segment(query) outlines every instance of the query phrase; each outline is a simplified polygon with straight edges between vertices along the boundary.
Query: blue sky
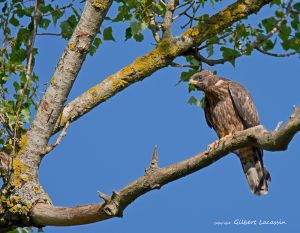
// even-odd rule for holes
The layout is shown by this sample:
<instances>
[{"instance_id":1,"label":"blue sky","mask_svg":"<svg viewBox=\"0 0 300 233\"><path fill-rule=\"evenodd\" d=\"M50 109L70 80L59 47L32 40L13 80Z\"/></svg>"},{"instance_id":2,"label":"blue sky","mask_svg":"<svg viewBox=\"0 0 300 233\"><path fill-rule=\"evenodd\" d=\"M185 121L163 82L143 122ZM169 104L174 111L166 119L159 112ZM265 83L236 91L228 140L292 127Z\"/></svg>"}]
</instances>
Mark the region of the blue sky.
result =
<instances>
[{"instance_id":1,"label":"blue sky","mask_svg":"<svg viewBox=\"0 0 300 233\"><path fill-rule=\"evenodd\" d=\"M71 206L102 201L97 196L97 190L110 194L112 190L117 190L137 178L143 176L144 170L149 164L154 145L158 145L159 163L161 167L183 160L203 150L217 138L215 132L206 125L202 109L186 104L191 94L187 90L187 84L175 85L179 79L182 69L174 68L167 68L157 72L142 82L137 83L105 102L77 121L68 130L68 135L56 149L43 160L40 169L40 181L52 199L54 204L60 206ZM231 154L212 165L189 176L142 196L125 210L123 218L109 220L93 224L71 227L45 227L44 232L70 232L79 233L104 232L108 233L131 232L171 232L175 233L188 232L295 232L300 230L299 215L299 203L300 189L297 183L300 146L299 142L300 136L296 135L286 152L265 152L265 164L271 174L272 178L268 196L257 197L250 192L239 161L235 155ZM286 121L293 110L293 105L299 105L299 58L274 58L255 53L250 57L244 57L237 60L235 69L230 63L212 68L218 71L219 75L242 83L250 91L259 112L261 122L268 130L273 130L279 121ZM71 92L69 100L73 99L87 89L131 62L138 56L145 54L154 47L148 39L141 44L133 41L123 42L124 31L118 27L115 31L116 42L105 42L93 57L88 57ZM57 61L67 42L54 38L39 37L36 45L40 47L36 68L42 83L46 83L52 76ZM288 224L278 226L238 226L233 224L234 219L284 221ZM213 223L217 221L229 221L233 223L228 226L218 226ZM201 93L192 93L200 98Z\"/></svg>"}]
</instances>

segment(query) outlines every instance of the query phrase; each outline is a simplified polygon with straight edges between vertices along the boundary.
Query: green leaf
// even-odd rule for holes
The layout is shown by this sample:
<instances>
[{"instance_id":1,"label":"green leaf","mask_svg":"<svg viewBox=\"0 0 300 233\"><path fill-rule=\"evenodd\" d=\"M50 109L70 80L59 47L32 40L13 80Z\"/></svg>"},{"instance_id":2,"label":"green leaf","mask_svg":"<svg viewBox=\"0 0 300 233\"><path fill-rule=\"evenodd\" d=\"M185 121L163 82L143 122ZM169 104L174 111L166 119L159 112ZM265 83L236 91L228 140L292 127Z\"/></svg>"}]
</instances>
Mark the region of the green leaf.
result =
<instances>
[{"instance_id":1,"label":"green leaf","mask_svg":"<svg viewBox=\"0 0 300 233\"><path fill-rule=\"evenodd\" d=\"M5 13L7 9L8 6L7 1L2 8L2 13Z\"/></svg>"},{"instance_id":2,"label":"green leaf","mask_svg":"<svg viewBox=\"0 0 300 233\"><path fill-rule=\"evenodd\" d=\"M112 20L113 22L126 21L131 20L132 16L131 12L130 14L130 9L125 5L123 5L118 7L118 13L116 17Z\"/></svg>"},{"instance_id":3,"label":"green leaf","mask_svg":"<svg viewBox=\"0 0 300 233\"><path fill-rule=\"evenodd\" d=\"M12 24L12 25L16 27L19 26L19 20L16 19L14 15L10 18L9 22Z\"/></svg>"},{"instance_id":4,"label":"green leaf","mask_svg":"<svg viewBox=\"0 0 300 233\"><path fill-rule=\"evenodd\" d=\"M130 25L132 33L133 34L137 34L140 30L140 23L138 22L131 22Z\"/></svg>"},{"instance_id":5,"label":"green leaf","mask_svg":"<svg viewBox=\"0 0 300 233\"><path fill-rule=\"evenodd\" d=\"M41 7L40 10L43 14L47 13L52 11L53 9L51 5L52 4L47 4L49 5L43 6Z\"/></svg>"},{"instance_id":6,"label":"green leaf","mask_svg":"<svg viewBox=\"0 0 300 233\"><path fill-rule=\"evenodd\" d=\"M282 18L284 16L284 12L280 10L276 10L275 15L277 16L275 17Z\"/></svg>"},{"instance_id":7,"label":"green leaf","mask_svg":"<svg viewBox=\"0 0 300 233\"><path fill-rule=\"evenodd\" d=\"M101 44L102 42L100 38L97 37L95 38L93 43L96 48L98 48Z\"/></svg>"},{"instance_id":8,"label":"green leaf","mask_svg":"<svg viewBox=\"0 0 300 233\"><path fill-rule=\"evenodd\" d=\"M77 25L77 20L75 16L76 15L73 15L71 16L65 21L60 24L61 32L62 37L66 39L69 39L71 36L74 30L76 25Z\"/></svg>"},{"instance_id":9,"label":"green leaf","mask_svg":"<svg viewBox=\"0 0 300 233\"><path fill-rule=\"evenodd\" d=\"M271 31L275 26L277 22L275 18L273 17L272 17L262 20L262 24L266 30L267 33Z\"/></svg>"},{"instance_id":10,"label":"green leaf","mask_svg":"<svg viewBox=\"0 0 300 233\"><path fill-rule=\"evenodd\" d=\"M22 29L19 29L17 36L17 40L20 42L24 42L22 43L26 44L30 35L30 31L29 30L25 28L20 28Z\"/></svg>"},{"instance_id":11,"label":"green leaf","mask_svg":"<svg viewBox=\"0 0 300 233\"><path fill-rule=\"evenodd\" d=\"M292 38L290 39L289 39L281 43L282 46L284 50L293 49L291 50L299 51L300 49L300 40L296 38Z\"/></svg>"},{"instance_id":12,"label":"green leaf","mask_svg":"<svg viewBox=\"0 0 300 233\"><path fill-rule=\"evenodd\" d=\"M214 52L214 48L213 44L211 44L206 47L206 48L208 55L208 57L211 57L212 56Z\"/></svg>"},{"instance_id":13,"label":"green leaf","mask_svg":"<svg viewBox=\"0 0 300 233\"><path fill-rule=\"evenodd\" d=\"M274 5L281 5L281 0L274 0L271 2L271 6Z\"/></svg>"},{"instance_id":14,"label":"green leaf","mask_svg":"<svg viewBox=\"0 0 300 233\"><path fill-rule=\"evenodd\" d=\"M131 38L132 38L132 31L131 27L128 27L125 32L125 41Z\"/></svg>"},{"instance_id":15,"label":"green leaf","mask_svg":"<svg viewBox=\"0 0 300 233\"><path fill-rule=\"evenodd\" d=\"M56 26L56 24L59 18L61 18L63 15L63 11L62 11L59 9L55 9L55 10L51 12L52 19L55 26Z\"/></svg>"},{"instance_id":16,"label":"green leaf","mask_svg":"<svg viewBox=\"0 0 300 233\"><path fill-rule=\"evenodd\" d=\"M251 44L247 43L246 46L246 55L249 55L247 56L251 55L251 54L253 50L253 48Z\"/></svg>"},{"instance_id":17,"label":"green leaf","mask_svg":"<svg viewBox=\"0 0 300 233\"><path fill-rule=\"evenodd\" d=\"M49 19L42 18L40 21L39 26L44 29L47 29L49 25L51 22Z\"/></svg>"},{"instance_id":18,"label":"green leaf","mask_svg":"<svg viewBox=\"0 0 300 233\"><path fill-rule=\"evenodd\" d=\"M28 123L30 122L30 113L29 108L25 108L21 110L21 115L22 115L25 122Z\"/></svg>"},{"instance_id":19,"label":"green leaf","mask_svg":"<svg viewBox=\"0 0 300 233\"><path fill-rule=\"evenodd\" d=\"M188 101L188 104L197 106L198 107L199 107L201 103L200 102L200 101L193 96L191 96Z\"/></svg>"},{"instance_id":20,"label":"green leaf","mask_svg":"<svg viewBox=\"0 0 300 233\"><path fill-rule=\"evenodd\" d=\"M185 57L187 61L188 62L192 65L194 66L198 66L199 68L200 64L199 60L195 59L194 56L187 56ZM197 68L196 68L197 70L199 69Z\"/></svg>"},{"instance_id":21,"label":"green leaf","mask_svg":"<svg viewBox=\"0 0 300 233\"><path fill-rule=\"evenodd\" d=\"M204 109L206 105L205 98L205 96L203 96L200 101L201 108Z\"/></svg>"},{"instance_id":22,"label":"green leaf","mask_svg":"<svg viewBox=\"0 0 300 233\"><path fill-rule=\"evenodd\" d=\"M29 7L22 10L24 11L20 12L22 15L22 16L19 17L23 17L23 15L26 15L27 17L31 17L34 11L34 7Z\"/></svg>"},{"instance_id":23,"label":"green leaf","mask_svg":"<svg viewBox=\"0 0 300 233\"><path fill-rule=\"evenodd\" d=\"M144 37L143 34L139 33L135 34L134 33L133 38L138 42L139 42L143 41Z\"/></svg>"},{"instance_id":24,"label":"green leaf","mask_svg":"<svg viewBox=\"0 0 300 233\"><path fill-rule=\"evenodd\" d=\"M191 69L187 71L184 71L182 72L180 77L180 81L186 82L189 81L190 77L197 72L197 70Z\"/></svg>"},{"instance_id":25,"label":"green leaf","mask_svg":"<svg viewBox=\"0 0 300 233\"><path fill-rule=\"evenodd\" d=\"M115 41L115 40L112 33L112 28L111 26L106 28L103 30L103 39L106 40L110 40Z\"/></svg>"},{"instance_id":26,"label":"green leaf","mask_svg":"<svg viewBox=\"0 0 300 233\"><path fill-rule=\"evenodd\" d=\"M236 56L237 58L240 54L239 52L233 49L232 49L225 47L221 47L220 49L222 52L223 57L226 59L228 59L229 62L234 66L235 66L235 62Z\"/></svg>"},{"instance_id":27,"label":"green leaf","mask_svg":"<svg viewBox=\"0 0 300 233\"><path fill-rule=\"evenodd\" d=\"M10 59L11 62L15 62L17 63L22 62L26 59L27 55L27 51L25 49L19 48L21 49L13 49L12 52Z\"/></svg>"},{"instance_id":28,"label":"green leaf","mask_svg":"<svg viewBox=\"0 0 300 233\"><path fill-rule=\"evenodd\" d=\"M290 34L291 34L291 28L289 26L288 27L286 23L283 23L280 28L278 36L283 40L281 41L284 41L288 39Z\"/></svg>"},{"instance_id":29,"label":"green leaf","mask_svg":"<svg viewBox=\"0 0 300 233\"><path fill-rule=\"evenodd\" d=\"M300 23L298 19L294 19L291 23L292 28L297 31L300 31Z\"/></svg>"},{"instance_id":30,"label":"green leaf","mask_svg":"<svg viewBox=\"0 0 300 233\"><path fill-rule=\"evenodd\" d=\"M129 34L131 31L131 35L132 35L135 40L139 42L143 41L144 37L142 33L140 32L143 31L147 26L146 24L142 22L143 23L139 22L131 22L130 25L131 30L130 32L128 30L128 37L130 34Z\"/></svg>"},{"instance_id":31,"label":"green leaf","mask_svg":"<svg viewBox=\"0 0 300 233\"><path fill-rule=\"evenodd\" d=\"M300 11L300 2L296 3L293 5L293 7L294 9L298 11Z\"/></svg>"},{"instance_id":32,"label":"green leaf","mask_svg":"<svg viewBox=\"0 0 300 233\"><path fill-rule=\"evenodd\" d=\"M264 51L268 51L274 48L274 44L275 45L271 40L266 40L268 41L265 41L262 45Z\"/></svg>"}]
</instances>

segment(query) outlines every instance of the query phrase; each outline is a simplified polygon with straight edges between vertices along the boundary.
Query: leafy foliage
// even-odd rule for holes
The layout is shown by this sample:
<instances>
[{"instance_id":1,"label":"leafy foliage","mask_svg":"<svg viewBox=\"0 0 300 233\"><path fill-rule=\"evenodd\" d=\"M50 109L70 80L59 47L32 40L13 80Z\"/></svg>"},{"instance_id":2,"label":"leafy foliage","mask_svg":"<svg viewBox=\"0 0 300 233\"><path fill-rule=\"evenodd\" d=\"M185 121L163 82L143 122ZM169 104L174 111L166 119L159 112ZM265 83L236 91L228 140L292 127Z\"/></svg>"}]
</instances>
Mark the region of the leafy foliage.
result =
<instances>
[{"instance_id":1,"label":"leafy foliage","mask_svg":"<svg viewBox=\"0 0 300 233\"><path fill-rule=\"evenodd\" d=\"M38 75L34 69L35 59L39 51L35 46L35 39L39 36L56 36L67 41L71 36L79 20L84 1L80 0L59 1L55 0L47 1L39 0L36 7L35 1L15 0L0 0L0 28L1 33L0 70L0 148L12 154L17 153L20 136L25 132L38 105ZM273 0L270 11L274 12L256 24L246 18L225 29L217 35L213 35L200 45L187 52L183 55L185 64L177 67L187 67L181 73L179 82L188 82L191 76L206 64L211 66L228 62L235 66L238 58L244 55L248 56L257 51L273 56L280 53L299 54L300 50L300 23L299 19L300 1L287 1ZM117 10L107 17L103 27L99 28L98 33L89 49L90 55L94 55L101 44L110 41L116 41L116 24L122 24L125 41L133 39L137 42L143 42L148 34L147 30L162 37L164 26L165 14L168 10L167 1L161 0L115 0L114 3ZM206 23L212 13L206 9L213 9L217 4L221 4L221 0L177 0L173 10L173 34L176 35L191 27ZM187 103L203 107L204 101L191 96ZM11 232L33 232L32 228L20 228ZM196 89L190 85L187 89L191 92ZM156 37L154 43L159 43Z\"/></svg>"}]
</instances>

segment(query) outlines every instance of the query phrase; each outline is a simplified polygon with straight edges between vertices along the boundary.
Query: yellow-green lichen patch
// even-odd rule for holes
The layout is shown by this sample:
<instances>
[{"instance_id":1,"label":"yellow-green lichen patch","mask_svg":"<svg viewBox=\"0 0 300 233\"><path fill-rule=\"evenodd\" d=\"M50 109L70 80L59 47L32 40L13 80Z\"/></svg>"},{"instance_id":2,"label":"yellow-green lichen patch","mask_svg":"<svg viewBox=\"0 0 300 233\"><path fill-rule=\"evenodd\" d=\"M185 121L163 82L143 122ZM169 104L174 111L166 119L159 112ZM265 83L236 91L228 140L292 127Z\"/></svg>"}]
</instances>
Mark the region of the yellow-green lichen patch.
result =
<instances>
[{"instance_id":1,"label":"yellow-green lichen patch","mask_svg":"<svg viewBox=\"0 0 300 233\"><path fill-rule=\"evenodd\" d=\"M66 124L68 120L64 115L65 114L61 113L58 118L55 128L58 127L56 126L62 127Z\"/></svg>"},{"instance_id":2,"label":"yellow-green lichen patch","mask_svg":"<svg viewBox=\"0 0 300 233\"><path fill-rule=\"evenodd\" d=\"M98 9L103 11L103 10L107 9L110 1L108 0L94 0L93 2L93 6L97 8L98 8Z\"/></svg>"},{"instance_id":3,"label":"yellow-green lichen patch","mask_svg":"<svg viewBox=\"0 0 300 233\"><path fill-rule=\"evenodd\" d=\"M152 56L155 56L155 54L148 54L148 55L137 58L133 65L134 70L136 70L138 72L145 72L145 71L153 69L153 68L156 65L154 59L152 59Z\"/></svg>"},{"instance_id":4,"label":"yellow-green lichen patch","mask_svg":"<svg viewBox=\"0 0 300 233\"><path fill-rule=\"evenodd\" d=\"M127 86L128 86L128 82L125 79L129 77L125 75L125 74L120 71L118 74L118 78L117 78L114 76L110 76L107 80L108 84L109 82L111 93L112 93L116 92L121 89Z\"/></svg>"},{"instance_id":5,"label":"yellow-green lichen patch","mask_svg":"<svg viewBox=\"0 0 300 233\"><path fill-rule=\"evenodd\" d=\"M15 187L20 187L23 182L27 182L29 180L29 176L27 175L29 170L27 166L22 163L18 158L15 158L13 161L13 171L14 171L12 175L13 177L13 184L11 184Z\"/></svg>"},{"instance_id":6,"label":"yellow-green lichen patch","mask_svg":"<svg viewBox=\"0 0 300 233\"><path fill-rule=\"evenodd\" d=\"M68 47L70 50L75 50L76 46L74 43L70 43L69 42Z\"/></svg>"},{"instance_id":7,"label":"yellow-green lichen patch","mask_svg":"<svg viewBox=\"0 0 300 233\"><path fill-rule=\"evenodd\" d=\"M1 195L1 203L10 213L15 214L21 214L26 215L29 211L32 206L33 205L29 202L21 203L20 198L19 196L13 195L12 195L8 197L4 195Z\"/></svg>"},{"instance_id":8,"label":"yellow-green lichen patch","mask_svg":"<svg viewBox=\"0 0 300 233\"><path fill-rule=\"evenodd\" d=\"M52 76L50 83L52 87L53 86L54 86L56 82L56 80L55 76Z\"/></svg>"},{"instance_id":9,"label":"yellow-green lichen patch","mask_svg":"<svg viewBox=\"0 0 300 233\"><path fill-rule=\"evenodd\" d=\"M20 149L19 148L18 154L20 154L24 152L25 152L26 148L28 144L28 141L27 134L23 134L21 137L19 145Z\"/></svg>"},{"instance_id":10,"label":"yellow-green lichen patch","mask_svg":"<svg viewBox=\"0 0 300 233\"><path fill-rule=\"evenodd\" d=\"M96 99L99 94L98 94L100 90L100 89L99 85L96 85L94 86L88 90L87 90L86 94L87 96L93 98L91 99Z\"/></svg>"},{"instance_id":11,"label":"yellow-green lichen patch","mask_svg":"<svg viewBox=\"0 0 300 233\"><path fill-rule=\"evenodd\" d=\"M191 28L187 30L183 33L184 35L185 36L193 38L199 36L200 33L199 32L198 28Z\"/></svg>"},{"instance_id":12,"label":"yellow-green lichen patch","mask_svg":"<svg viewBox=\"0 0 300 233\"><path fill-rule=\"evenodd\" d=\"M133 68L132 70L131 65L127 65L129 66L126 66L118 72L118 76L122 78L123 77L127 77L132 75L133 73ZM114 77L112 76L109 78L113 79Z\"/></svg>"}]
</instances>

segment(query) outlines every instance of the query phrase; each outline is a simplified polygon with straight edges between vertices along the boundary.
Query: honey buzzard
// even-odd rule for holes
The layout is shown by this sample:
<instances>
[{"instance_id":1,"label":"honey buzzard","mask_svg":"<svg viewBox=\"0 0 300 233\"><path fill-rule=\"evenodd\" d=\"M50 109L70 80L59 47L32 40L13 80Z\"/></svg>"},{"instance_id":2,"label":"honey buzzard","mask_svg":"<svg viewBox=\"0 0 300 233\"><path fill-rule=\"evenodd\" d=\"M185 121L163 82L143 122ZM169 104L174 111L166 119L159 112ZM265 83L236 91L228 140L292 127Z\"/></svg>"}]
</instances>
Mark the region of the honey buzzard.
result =
<instances>
[{"instance_id":1,"label":"honey buzzard","mask_svg":"<svg viewBox=\"0 0 300 233\"><path fill-rule=\"evenodd\" d=\"M235 132L259 125L259 118L254 104L247 90L240 84L227 79L218 77L208 70L203 70L193 75L190 80L190 84L194 85L199 90L203 91L205 95L204 100L204 111L207 124L215 130L220 139L234 133ZM248 183L252 192L257 195L263 195L268 193L268 181L270 181L270 176L263 164L263 152L261 149L253 147L245 147L234 152L239 157Z\"/></svg>"}]
</instances>

